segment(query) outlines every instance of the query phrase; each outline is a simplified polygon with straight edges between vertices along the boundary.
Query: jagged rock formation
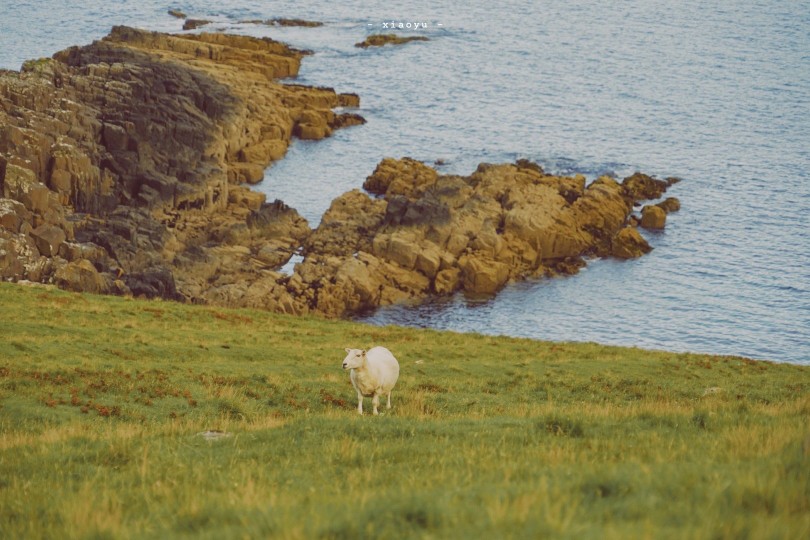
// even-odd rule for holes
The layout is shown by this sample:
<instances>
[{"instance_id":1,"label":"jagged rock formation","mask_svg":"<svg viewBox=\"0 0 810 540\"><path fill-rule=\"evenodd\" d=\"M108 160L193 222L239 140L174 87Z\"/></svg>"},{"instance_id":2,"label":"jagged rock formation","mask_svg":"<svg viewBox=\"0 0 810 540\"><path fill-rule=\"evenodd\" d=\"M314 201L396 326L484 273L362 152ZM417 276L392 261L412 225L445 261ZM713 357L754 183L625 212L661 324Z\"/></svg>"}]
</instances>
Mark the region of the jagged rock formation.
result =
<instances>
[{"instance_id":1,"label":"jagged rock formation","mask_svg":"<svg viewBox=\"0 0 810 540\"><path fill-rule=\"evenodd\" d=\"M304 53L272 40L214 34L173 36L116 26L106 38L87 46L70 48L49 59L27 62L21 72L0 73L0 278L52 282L69 289L138 294L205 302L205 291L265 275L287 259L310 232L305 220L281 203L265 204L265 197L238 184L261 181L266 165L283 156L293 135L314 140L331 135L331 130L364 122L358 114L332 112L336 106L359 106L356 94L336 94L332 89L280 84L274 79L296 76Z\"/></svg>"},{"instance_id":2,"label":"jagged rock formation","mask_svg":"<svg viewBox=\"0 0 810 540\"><path fill-rule=\"evenodd\" d=\"M448 295L460 290L475 294L493 294L510 281L532 277L576 273L584 264L584 255L635 258L652 249L629 221L634 204L652 194L642 186L659 182L645 175L635 174L621 184L605 176L586 186L584 176L562 177L545 174L539 166L528 161L501 165L482 164L470 177L443 175L415 159L384 159L363 185L366 190L380 197L373 198L356 189L334 200L319 226L304 242L305 260L297 265L293 275L265 285L259 296L246 291L236 303L296 313L315 312L338 316L396 302L420 300L430 295Z\"/></svg>"}]
</instances>

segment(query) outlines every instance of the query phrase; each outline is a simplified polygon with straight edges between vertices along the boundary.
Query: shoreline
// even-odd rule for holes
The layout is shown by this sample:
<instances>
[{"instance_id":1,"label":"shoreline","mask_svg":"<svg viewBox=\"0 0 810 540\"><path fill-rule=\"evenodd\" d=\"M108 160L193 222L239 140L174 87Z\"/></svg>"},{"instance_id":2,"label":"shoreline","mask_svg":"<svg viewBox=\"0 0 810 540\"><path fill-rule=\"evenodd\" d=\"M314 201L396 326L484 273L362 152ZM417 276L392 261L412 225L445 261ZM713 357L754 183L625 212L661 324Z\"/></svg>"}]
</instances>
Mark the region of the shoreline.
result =
<instances>
[{"instance_id":1,"label":"shoreline","mask_svg":"<svg viewBox=\"0 0 810 540\"><path fill-rule=\"evenodd\" d=\"M319 141L337 129L364 124L365 120L355 112L333 113L333 108L360 107L357 94L337 94L331 89L279 83L276 79L294 77L307 53L266 38L207 33L172 35L115 26L108 37L87 46L69 48L47 59L26 62L21 72L4 75L0 89L8 124L1 156L5 258L0 261L0 277L54 283L71 290L152 297L231 306L259 307L294 314L316 312L338 317L390 304L453 294L456 290L494 295L508 283L540 275L576 274L590 255L636 258L652 250L636 228L663 229L667 213L680 209L674 197L634 212L642 201L659 198L677 179L658 180L638 172L620 183L606 175L587 185L581 175L570 177L547 175L538 164L525 160L499 165L481 164L470 176L445 175L411 158L383 159L362 186L376 198L356 189L336 198L315 230L283 201L265 202L265 196L243 186L260 181L269 162L282 159L292 138ZM278 272L294 253L305 255L289 277Z\"/></svg>"},{"instance_id":2,"label":"shoreline","mask_svg":"<svg viewBox=\"0 0 810 540\"><path fill-rule=\"evenodd\" d=\"M418 332L424 331L452 335L460 338L510 340L524 341L551 346L566 345L586 347L590 346L658 355L668 355L678 357L695 356L714 361L723 360L732 360L779 365L790 365L802 368L810 368L810 363L805 362L764 358L755 358L744 354L711 352L690 350L680 350L596 341L562 340L547 339L524 335L482 332L474 330L462 330L429 326L415 326L407 324L381 323L359 319L355 315L343 318L334 318L315 313L303 315L294 315L247 307L239 307L197 304L176 302L158 297L153 298L107 295L62 289L53 284L23 281L24 282L0 282L0 297L4 296L2 289L6 287L18 287L35 291L40 290L47 294L53 292L82 297L89 294L91 299L117 298L127 302L136 302L144 309L148 311L150 305L168 302L196 309L219 309L232 310L237 313L247 310L254 313L266 313L270 316L277 316L319 321L325 323L345 324L382 330L389 329ZM232 317L238 319L239 314Z\"/></svg>"},{"instance_id":3,"label":"shoreline","mask_svg":"<svg viewBox=\"0 0 810 540\"><path fill-rule=\"evenodd\" d=\"M100 302L99 308L113 312L126 305L137 306L139 312L148 313L156 307L177 305L177 309L197 310L201 313L232 313L214 318L232 322L258 316L270 319L280 318L291 323L299 319L308 323L364 328L366 334L372 335L377 331L384 331L445 334L461 340L491 340L520 343L524 342L540 346L584 348L594 347L605 350L623 351L640 357L646 354L674 359L699 358L705 361L737 361L747 365L792 366L798 369L810 369L810 364L805 363L754 358L739 354L722 354L685 350L681 351L588 341L558 341L527 336L498 334L430 327L416 327L398 324L379 325L351 318L331 318L318 313L295 315L248 307L236 307L175 302L158 297L152 298L111 295L64 290L55 285L32 282L0 282L0 299L9 298L16 294L28 297L25 301L50 302L54 308L59 309L61 305L88 302L92 304ZM14 293L19 288L24 292ZM60 295L65 295L63 300L59 300ZM107 302L114 302L110 308Z\"/></svg>"}]
</instances>

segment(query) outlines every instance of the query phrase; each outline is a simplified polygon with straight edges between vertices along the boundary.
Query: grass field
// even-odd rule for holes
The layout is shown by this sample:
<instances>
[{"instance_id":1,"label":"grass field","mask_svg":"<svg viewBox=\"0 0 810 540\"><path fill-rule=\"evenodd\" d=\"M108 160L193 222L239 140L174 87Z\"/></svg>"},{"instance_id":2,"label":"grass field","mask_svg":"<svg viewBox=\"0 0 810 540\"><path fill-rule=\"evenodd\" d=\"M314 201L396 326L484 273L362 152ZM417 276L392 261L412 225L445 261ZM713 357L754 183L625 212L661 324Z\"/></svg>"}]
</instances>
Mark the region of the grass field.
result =
<instances>
[{"instance_id":1,"label":"grass field","mask_svg":"<svg viewBox=\"0 0 810 540\"><path fill-rule=\"evenodd\" d=\"M207 538L810 538L810 368L736 358L654 352L589 344L563 344L286 317L263 312L76 294L0 283L0 538L158 538L188 536ZM401 376L393 395L393 409L380 416L358 415L349 377L340 367L345 347L365 347L387 345L401 361ZM210 429L231 435L210 441L198 434Z\"/></svg>"}]
</instances>

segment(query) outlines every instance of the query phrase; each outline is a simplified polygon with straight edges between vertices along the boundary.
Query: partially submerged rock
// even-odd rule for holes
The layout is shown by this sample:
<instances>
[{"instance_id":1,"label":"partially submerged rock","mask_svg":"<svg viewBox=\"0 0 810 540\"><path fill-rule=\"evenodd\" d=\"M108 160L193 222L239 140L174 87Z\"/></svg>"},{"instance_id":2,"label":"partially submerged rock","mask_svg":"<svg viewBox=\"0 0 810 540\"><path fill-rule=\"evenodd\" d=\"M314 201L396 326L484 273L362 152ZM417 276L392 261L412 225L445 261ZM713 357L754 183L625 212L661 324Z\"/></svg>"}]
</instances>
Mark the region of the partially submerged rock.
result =
<instances>
[{"instance_id":1,"label":"partially submerged rock","mask_svg":"<svg viewBox=\"0 0 810 540\"><path fill-rule=\"evenodd\" d=\"M239 21L243 24L260 24L270 26L295 27L320 27L324 25L324 22L306 20L295 18L275 18L271 19L256 19Z\"/></svg>"},{"instance_id":2,"label":"partially submerged rock","mask_svg":"<svg viewBox=\"0 0 810 540\"><path fill-rule=\"evenodd\" d=\"M670 197L655 205L664 210L667 214L679 211L681 206L680 200L674 197Z\"/></svg>"},{"instance_id":3,"label":"partially submerged rock","mask_svg":"<svg viewBox=\"0 0 810 540\"><path fill-rule=\"evenodd\" d=\"M666 216L667 214L664 209L656 205L647 205L642 208L640 225L644 228L649 229L664 229L666 221Z\"/></svg>"},{"instance_id":4,"label":"partially submerged rock","mask_svg":"<svg viewBox=\"0 0 810 540\"><path fill-rule=\"evenodd\" d=\"M395 45L400 45L415 41L429 41L429 38L424 36L399 36L395 34L374 34L369 36L361 42L355 44L355 47L363 48L374 47L380 47L388 44Z\"/></svg>"},{"instance_id":5,"label":"partially submerged rock","mask_svg":"<svg viewBox=\"0 0 810 540\"><path fill-rule=\"evenodd\" d=\"M212 21L204 19L186 19L183 25L183 30L193 30L202 26L209 25Z\"/></svg>"},{"instance_id":6,"label":"partially submerged rock","mask_svg":"<svg viewBox=\"0 0 810 540\"><path fill-rule=\"evenodd\" d=\"M648 200L660 198L669 186L670 184L666 181L653 178L648 175L638 172L624 179L622 183L628 198L636 201L641 200Z\"/></svg>"},{"instance_id":7,"label":"partially submerged rock","mask_svg":"<svg viewBox=\"0 0 810 540\"><path fill-rule=\"evenodd\" d=\"M185 13L177 9L168 9L168 14L175 18L184 19L187 17Z\"/></svg>"},{"instance_id":8,"label":"partially submerged rock","mask_svg":"<svg viewBox=\"0 0 810 540\"><path fill-rule=\"evenodd\" d=\"M295 18L276 18L266 21L273 25L280 26L314 27L318 27L323 26L324 22L306 20Z\"/></svg>"}]
</instances>

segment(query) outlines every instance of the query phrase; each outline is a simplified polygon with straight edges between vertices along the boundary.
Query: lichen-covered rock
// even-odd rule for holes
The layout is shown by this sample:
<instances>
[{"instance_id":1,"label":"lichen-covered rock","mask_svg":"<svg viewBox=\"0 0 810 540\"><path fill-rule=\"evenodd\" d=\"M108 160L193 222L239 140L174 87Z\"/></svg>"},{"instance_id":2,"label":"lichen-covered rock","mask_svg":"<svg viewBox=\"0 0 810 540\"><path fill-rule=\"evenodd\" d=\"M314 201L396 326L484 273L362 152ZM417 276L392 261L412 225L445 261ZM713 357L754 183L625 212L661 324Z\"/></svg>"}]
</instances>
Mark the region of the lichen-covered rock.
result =
<instances>
[{"instance_id":1,"label":"lichen-covered rock","mask_svg":"<svg viewBox=\"0 0 810 540\"><path fill-rule=\"evenodd\" d=\"M56 226L44 224L31 231L30 235L34 241L40 254L46 257L52 257L57 255L62 244L67 238L63 230Z\"/></svg>"},{"instance_id":2,"label":"lichen-covered rock","mask_svg":"<svg viewBox=\"0 0 810 540\"><path fill-rule=\"evenodd\" d=\"M81 259L74 262L70 262L56 271L54 275L54 281L60 288L80 292L85 292L101 294L110 292L111 288L110 280L100 273L99 273L91 262L85 259Z\"/></svg>"},{"instance_id":3,"label":"lichen-covered rock","mask_svg":"<svg viewBox=\"0 0 810 540\"><path fill-rule=\"evenodd\" d=\"M30 212L21 202L11 199L0 199L0 228L12 233L19 233L23 223L30 222L32 217Z\"/></svg>"}]
</instances>

